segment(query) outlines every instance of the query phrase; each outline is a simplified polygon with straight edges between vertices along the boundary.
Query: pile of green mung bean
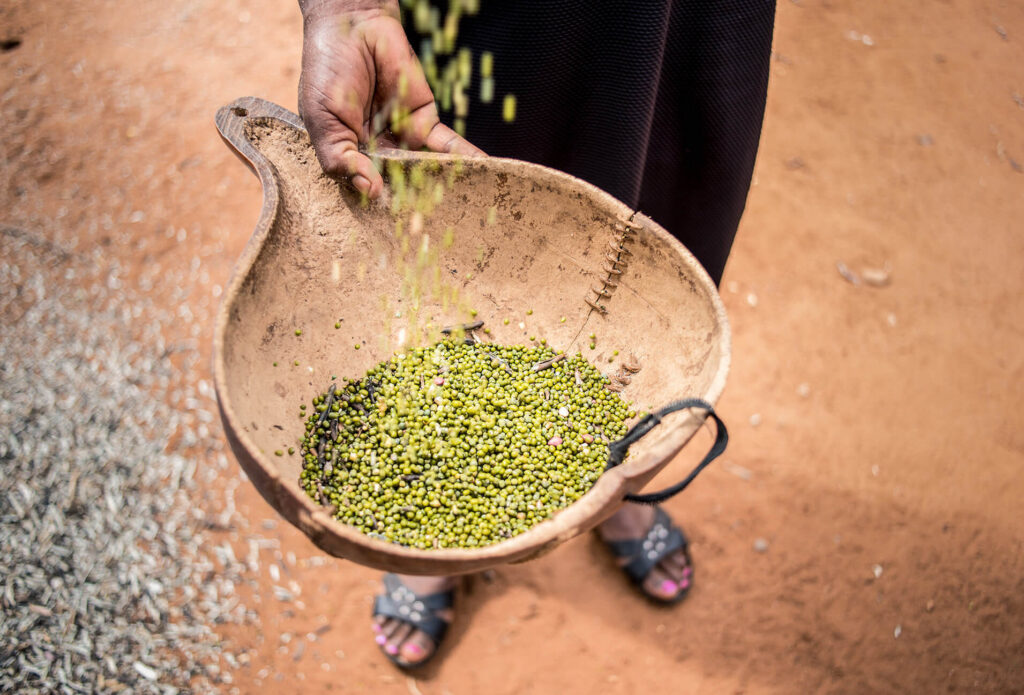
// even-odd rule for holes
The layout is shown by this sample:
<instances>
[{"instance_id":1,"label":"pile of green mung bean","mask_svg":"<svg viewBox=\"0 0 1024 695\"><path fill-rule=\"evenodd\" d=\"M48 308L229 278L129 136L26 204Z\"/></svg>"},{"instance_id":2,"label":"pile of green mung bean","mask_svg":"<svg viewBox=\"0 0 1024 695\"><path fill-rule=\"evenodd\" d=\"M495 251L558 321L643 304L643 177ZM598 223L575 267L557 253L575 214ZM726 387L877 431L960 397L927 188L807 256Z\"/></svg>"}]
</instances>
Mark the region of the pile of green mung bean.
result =
<instances>
[{"instance_id":1,"label":"pile of green mung bean","mask_svg":"<svg viewBox=\"0 0 1024 695\"><path fill-rule=\"evenodd\" d=\"M547 347L504 346L447 339L435 345L412 349L370 369L363 379L337 385L313 399L301 443L303 467L299 483L314 500L334 507L336 518L368 534L400 544L421 549L480 547L517 535L579 499L598 479L606 463L609 443L625 434L630 404L605 388L609 380L579 355L567 357Z\"/></svg>"}]
</instances>

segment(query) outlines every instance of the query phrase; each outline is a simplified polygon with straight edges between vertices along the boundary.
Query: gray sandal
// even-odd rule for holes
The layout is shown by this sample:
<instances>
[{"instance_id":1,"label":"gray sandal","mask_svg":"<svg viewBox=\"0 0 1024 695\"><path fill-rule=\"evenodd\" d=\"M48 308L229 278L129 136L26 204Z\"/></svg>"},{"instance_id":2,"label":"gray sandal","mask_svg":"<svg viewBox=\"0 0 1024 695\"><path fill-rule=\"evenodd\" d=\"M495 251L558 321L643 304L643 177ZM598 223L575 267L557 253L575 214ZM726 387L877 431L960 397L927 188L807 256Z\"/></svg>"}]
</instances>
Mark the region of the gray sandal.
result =
<instances>
[{"instance_id":1,"label":"gray sandal","mask_svg":"<svg viewBox=\"0 0 1024 695\"><path fill-rule=\"evenodd\" d=\"M656 507L654 520L644 537L617 541L602 540L617 559L629 559L622 569L645 596L660 603L675 604L684 598L692 585L692 563L688 549L688 540L681 530L660 507ZM643 589L643 584L650 573L662 560L678 550L682 550L691 572L687 577L691 583L680 591L672 599L665 599L649 593Z\"/></svg>"},{"instance_id":2,"label":"gray sandal","mask_svg":"<svg viewBox=\"0 0 1024 695\"><path fill-rule=\"evenodd\" d=\"M439 617L437 612L452 608L454 601L454 589L423 596L419 596L401 582L395 574L388 573L383 576L384 592L375 598L372 614L374 618L378 616L394 619L407 624L424 633L434 642L435 648L431 655L419 662L411 663L400 660L396 655L391 655L382 649L386 657L400 667L406 669L417 668L426 664L436 655L449 626L449 622Z\"/></svg>"}]
</instances>

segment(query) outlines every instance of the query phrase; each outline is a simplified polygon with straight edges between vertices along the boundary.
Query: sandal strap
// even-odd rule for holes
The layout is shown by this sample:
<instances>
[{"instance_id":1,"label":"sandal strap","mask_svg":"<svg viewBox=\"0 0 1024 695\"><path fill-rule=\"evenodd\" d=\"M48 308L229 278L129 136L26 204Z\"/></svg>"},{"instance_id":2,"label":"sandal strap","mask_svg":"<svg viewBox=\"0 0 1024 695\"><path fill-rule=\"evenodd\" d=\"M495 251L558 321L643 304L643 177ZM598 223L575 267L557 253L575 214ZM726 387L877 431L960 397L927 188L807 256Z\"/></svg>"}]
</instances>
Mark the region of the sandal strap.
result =
<instances>
[{"instance_id":1,"label":"sandal strap","mask_svg":"<svg viewBox=\"0 0 1024 695\"><path fill-rule=\"evenodd\" d=\"M450 590L424 596L418 596L406 586L393 574L387 573L383 579L385 593L378 595L374 600L373 615L399 620L410 625L424 633L433 640L435 644L439 644L449 626L449 622L437 616L436 611L452 608L454 591Z\"/></svg>"},{"instance_id":2,"label":"sandal strap","mask_svg":"<svg viewBox=\"0 0 1024 695\"><path fill-rule=\"evenodd\" d=\"M680 528L673 523L668 515L660 508L656 508L654 521L643 538L606 542L610 549L618 557L631 559L622 568L635 582L642 583L650 573L652 569L668 556L680 549L687 553L688 541Z\"/></svg>"}]
</instances>

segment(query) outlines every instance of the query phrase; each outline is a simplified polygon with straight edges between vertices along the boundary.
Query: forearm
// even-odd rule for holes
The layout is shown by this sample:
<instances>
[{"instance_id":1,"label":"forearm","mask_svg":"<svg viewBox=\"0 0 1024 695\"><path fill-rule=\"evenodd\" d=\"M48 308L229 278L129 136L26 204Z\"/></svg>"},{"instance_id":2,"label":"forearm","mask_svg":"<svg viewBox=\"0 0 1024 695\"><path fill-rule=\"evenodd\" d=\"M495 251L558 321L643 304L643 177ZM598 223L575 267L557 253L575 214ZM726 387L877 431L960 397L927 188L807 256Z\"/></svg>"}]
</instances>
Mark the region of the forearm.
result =
<instances>
[{"instance_id":1,"label":"forearm","mask_svg":"<svg viewBox=\"0 0 1024 695\"><path fill-rule=\"evenodd\" d=\"M307 20L318 17L348 15L387 15L398 18L400 14L398 0L298 0L303 17Z\"/></svg>"}]
</instances>

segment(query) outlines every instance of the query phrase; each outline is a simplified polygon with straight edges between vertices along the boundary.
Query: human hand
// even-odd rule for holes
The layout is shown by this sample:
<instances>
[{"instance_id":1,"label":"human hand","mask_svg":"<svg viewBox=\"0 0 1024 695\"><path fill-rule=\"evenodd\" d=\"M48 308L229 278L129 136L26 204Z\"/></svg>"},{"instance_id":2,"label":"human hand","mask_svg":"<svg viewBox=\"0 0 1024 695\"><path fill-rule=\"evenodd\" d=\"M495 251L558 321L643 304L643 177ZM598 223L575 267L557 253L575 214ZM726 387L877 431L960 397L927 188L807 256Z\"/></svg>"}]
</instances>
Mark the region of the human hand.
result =
<instances>
[{"instance_id":1,"label":"human hand","mask_svg":"<svg viewBox=\"0 0 1024 695\"><path fill-rule=\"evenodd\" d=\"M403 145L413 149L427 148L432 151L474 155L485 154L439 121L437 107L421 66L402 29L396 0L300 0L304 18L304 39L301 77L299 87L299 110L321 165L327 174L349 177L353 186L371 199L378 197L383 189L383 179L367 155L359 151L359 146L375 142Z\"/></svg>"}]
</instances>

